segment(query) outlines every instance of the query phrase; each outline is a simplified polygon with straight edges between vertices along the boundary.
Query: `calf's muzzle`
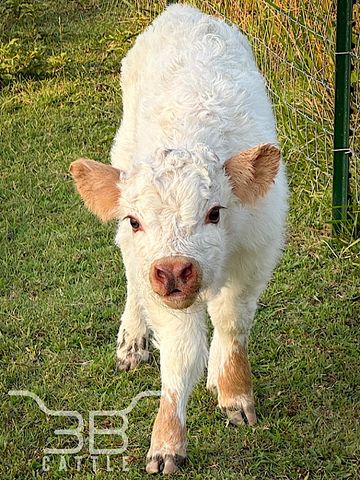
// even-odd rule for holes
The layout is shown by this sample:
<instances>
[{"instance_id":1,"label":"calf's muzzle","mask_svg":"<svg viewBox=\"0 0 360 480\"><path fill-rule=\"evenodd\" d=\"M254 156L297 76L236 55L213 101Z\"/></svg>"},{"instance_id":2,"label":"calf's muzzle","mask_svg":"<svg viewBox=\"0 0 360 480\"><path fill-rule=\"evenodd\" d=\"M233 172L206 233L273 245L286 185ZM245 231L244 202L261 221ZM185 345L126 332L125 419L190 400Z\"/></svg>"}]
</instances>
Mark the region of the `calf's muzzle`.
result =
<instances>
[{"instance_id":1,"label":"calf's muzzle","mask_svg":"<svg viewBox=\"0 0 360 480\"><path fill-rule=\"evenodd\" d=\"M153 291L160 296L162 301L169 307L175 309L181 309L189 307L195 300L201 285L201 280L202 276L200 266L197 261L185 256L171 256L162 258L153 262L150 268L150 281Z\"/></svg>"}]
</instances>

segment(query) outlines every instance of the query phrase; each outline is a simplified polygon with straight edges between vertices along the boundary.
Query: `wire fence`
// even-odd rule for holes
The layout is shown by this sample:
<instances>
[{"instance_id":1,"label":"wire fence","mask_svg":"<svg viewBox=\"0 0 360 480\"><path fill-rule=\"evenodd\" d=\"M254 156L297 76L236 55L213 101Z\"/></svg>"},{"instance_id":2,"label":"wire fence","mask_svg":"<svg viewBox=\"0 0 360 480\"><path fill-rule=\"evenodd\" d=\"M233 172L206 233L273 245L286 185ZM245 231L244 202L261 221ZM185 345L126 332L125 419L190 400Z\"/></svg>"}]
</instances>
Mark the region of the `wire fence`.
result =
<instances>
[{"instance_id":1,"label":"wire fence","mask_svg":"<svg viewBox=\"0 0 360 480\"><path fill-rule=\"evenodd\" d=\"M334 100L336 12L336 3L332 0L258 0L226 1L191 0L186 2L210 14L222 17L238 25L252 43L257 62L266 79L277 117L279 138L287 165L293 201L298 207L291 210L293 224L311 226L326 234L331 230L331 213L333 160ZM352 154L350 161L350 184L352 220L349 224L348 233L353 236L358 225L360 192L359 178L360 168L359 118L360 90L360 37L354 33L359 31L359 5L354 5L354 27L352 59L353 64L352 79L352 106L350 147ZM141 30L167 6L165 1L153 2L146 0L124 1L134 14Z\"/></svg>"},{"instance_id":2,"label":"wire fence","mask_svg":"<svg viewBox=\"0 0 360 480\"><path fill-rule=\"evenodd\" d=\"M290 225L328 236L331 232L333 191L335 204L338 197L346 202L347 192L341 183L347 173L347 160L350 164L349 209L341 208L341 218L346 217L347 209L351 214L350 220L345 224L349 238L356 236L359 230L360 176L360 42L360 4L353 0L264 0L186 0L206 13L222 17L238 25L251 42L258 64L266 79L277 119L279 138L284 158L287 164L291 193ZM53 52L43 41L38 19L44 15L46 2L23 0L8 0L0 4L0 16L12 35L2 32L0 46L0 88L18 79L35 78L49 78L71 70L71 63L63 50ZM353 12L353 47L350 52L353 68L351 73L352 91L350 95L352 106L350 142L341 142L337 150L346 150L346 154L338 153L336 157L337 173L336 178L341 182L334 182L339 188L333 190L333 172L335 91L336 3L341 1L349 8L349 2L354 1ZM165 9L168 2L164 0L86 0L82 2L68 0L67 11L80 12L88 7L100 11L105 10L115 18L108 38L99 40L104 48L99 55L99 60L119 51L119 58L150 22ZM111 71L118 66L118 59L114 59ZM57 0L49 0L49 5L55 5ZM341 51L337 59L345 56ZM18 20L21 25L15 30Z\"/></svg>"}]
</instances>

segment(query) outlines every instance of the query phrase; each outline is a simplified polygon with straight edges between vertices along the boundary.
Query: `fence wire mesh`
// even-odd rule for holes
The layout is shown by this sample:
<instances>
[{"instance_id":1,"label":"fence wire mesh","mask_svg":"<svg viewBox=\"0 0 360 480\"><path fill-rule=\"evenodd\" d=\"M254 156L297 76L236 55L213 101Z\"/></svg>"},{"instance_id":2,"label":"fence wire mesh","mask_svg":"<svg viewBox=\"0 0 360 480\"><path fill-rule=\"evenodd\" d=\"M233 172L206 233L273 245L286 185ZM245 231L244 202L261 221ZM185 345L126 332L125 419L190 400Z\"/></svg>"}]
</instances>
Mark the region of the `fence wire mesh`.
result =
<instances>
[{"instance_id":1,"label":"fence wire mesh","mask_svg":"<svg viewBox=\"0 0 360 480\"><path fill-rule=\"evenodd\" d=\"M333 0L275 0L210 1L192 0L186 2L210 14L222 17L238 25L252 43L257 62L267 81L277 118L279 139L287 165L293 201L297 203L297 208L291 210L292 224L312 226L325 234L330 231L332 186L335 58L336 4ZM355 35L359 30L359 6L354 4L354 47L352 54L354 69L352 73L353 86L351 127L352 131L350 147L353 153L350 163L351 172L350 187L353 218L349 228L354 231L358 220L360 195L359 186L360 158L359 132L360 128L359 117L360 90L359 86L360 52L359 35ZM125 1L140 31L167 6L165 1L152 2L147 0Z\"/></svg>"}]
</instances>

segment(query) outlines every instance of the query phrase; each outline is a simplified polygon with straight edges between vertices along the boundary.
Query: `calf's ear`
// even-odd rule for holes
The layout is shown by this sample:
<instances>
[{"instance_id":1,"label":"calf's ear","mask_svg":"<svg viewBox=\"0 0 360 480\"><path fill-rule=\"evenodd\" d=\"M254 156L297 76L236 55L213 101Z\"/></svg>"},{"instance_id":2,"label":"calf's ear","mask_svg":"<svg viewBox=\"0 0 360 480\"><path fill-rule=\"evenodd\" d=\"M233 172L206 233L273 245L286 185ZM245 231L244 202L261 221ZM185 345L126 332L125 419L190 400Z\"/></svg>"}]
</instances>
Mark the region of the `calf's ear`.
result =
<instances>
[{"instance_id":1,"label":"calf's ear","mask_svg":"<svg viewBox=\"0 0 360 480\"><path fill-rule=\"evenodd\" d=\"M120 191L118 184L120 180L120 170L108 165L92 160L81 158L71 163L70 171L76 185L76 187L87 208L105 222L116 218L118 214Z\"/></svg>"},{"instance_id":2,"label":"calf's ear","mask_svg":"<svg viewBox=\"0 0 360 480\"><path fill-rule=\"evenodd\" d=\"M263 144L249 149L234 156L225 162L224 166L226 174L229 176L233 191L242 203L247 204L254 204L257 200L265 195L271 186L278 172L280 163L280 150L275 146L271 144Z\"/></svg>"}]
</instances>

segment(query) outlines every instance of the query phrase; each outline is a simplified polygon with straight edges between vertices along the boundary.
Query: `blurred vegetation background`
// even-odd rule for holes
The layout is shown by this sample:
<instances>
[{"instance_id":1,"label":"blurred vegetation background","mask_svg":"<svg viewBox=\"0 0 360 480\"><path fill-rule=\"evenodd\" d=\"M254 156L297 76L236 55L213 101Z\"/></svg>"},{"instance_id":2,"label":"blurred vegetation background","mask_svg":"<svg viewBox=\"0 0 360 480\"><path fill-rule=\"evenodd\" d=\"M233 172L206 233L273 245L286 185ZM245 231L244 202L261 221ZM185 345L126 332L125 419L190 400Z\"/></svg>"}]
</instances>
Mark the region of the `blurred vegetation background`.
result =
<instances>
[{"instance_id":1,"label":"blurred vegetation background","mask_svg":"<svg viewBox=\"0 0 360 480\"><path fill-rule=\"evenodd\" d=\"M336 10L336 2L332 0L313 1L307 0L283 0L201 1L191 0L187 2L210 14L221 16L237 24L246 34L252 43L258 63L268 82L270 92L277 115L279 137L285 157L288 161L291 185L298 201L309 207L300 212L298 221L308 221L320 230L329 231L331 219L332 165L334 99L334 65ZM0 83L5 85L20 79L33 78L37 79L55 77L72 71L77 63L75 52L69 52L64 43L64 30L67 24L63 24L62 15L85 15L91 9L98 9L106 14L121 4L127 18L99 38L103 68L106 64L106 57L112 58L123 50L124 42L130 46L137 36L166 6L166 1L134 0L97 1L99 0L57 2L52 0L44 1L4 0L0 6L0 14L2 27L0 49ZM358 226L360 195L359 180L360 176L360 108L360 39L360 23L359 6L354 5L354 28L352 116L351 159L351 198L353 222L348 225L348 238L352 236ZM58 15L58 24L55 31L50 32L47 20L52 11Z\"/></svg>"}]
</instances>

